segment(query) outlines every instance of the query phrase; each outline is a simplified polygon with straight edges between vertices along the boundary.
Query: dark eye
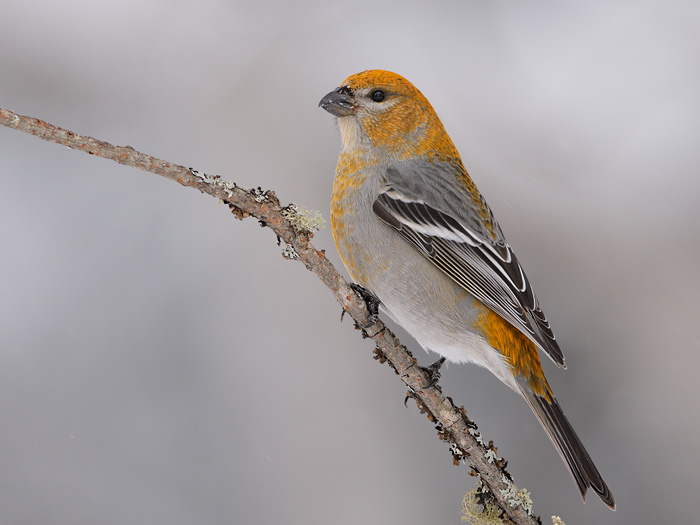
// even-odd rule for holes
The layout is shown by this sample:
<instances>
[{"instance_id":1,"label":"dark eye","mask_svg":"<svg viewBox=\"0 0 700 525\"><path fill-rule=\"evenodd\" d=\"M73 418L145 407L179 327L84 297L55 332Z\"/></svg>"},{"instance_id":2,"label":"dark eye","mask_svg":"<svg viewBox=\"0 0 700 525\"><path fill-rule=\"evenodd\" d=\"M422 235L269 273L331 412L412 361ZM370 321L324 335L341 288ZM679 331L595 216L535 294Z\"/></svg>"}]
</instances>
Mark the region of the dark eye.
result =
<instances>
[{"instance_id":1,"label":"dark eye","mask_svg":"<svg viewBox=\"0 0 700 525\"><path fill-rule=\"evenodd\" d=\"M385 99L385 95L384 91L380 90L374 90L370 95L373 101L377 102L381 102Z\"/></svg>"}]
</instances>

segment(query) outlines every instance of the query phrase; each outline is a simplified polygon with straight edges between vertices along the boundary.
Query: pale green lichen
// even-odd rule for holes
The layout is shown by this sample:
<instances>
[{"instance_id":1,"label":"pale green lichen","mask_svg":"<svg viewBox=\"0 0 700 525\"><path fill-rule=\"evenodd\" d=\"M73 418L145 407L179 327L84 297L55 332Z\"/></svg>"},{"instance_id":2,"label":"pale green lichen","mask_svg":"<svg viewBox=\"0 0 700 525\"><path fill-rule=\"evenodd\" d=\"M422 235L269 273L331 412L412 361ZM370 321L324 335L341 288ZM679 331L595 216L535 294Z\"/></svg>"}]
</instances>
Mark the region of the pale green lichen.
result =
<instances>
[{"instance_id":1,"label":"pale green lichen","mask_svg":"<svg viewBox=\"0 0 700 525\"><path fill-rule=\"evenodd\" d=\"M267 191L263 190L259 187L252 189L251 192L253 195L256 202L260 203L267 199Z\"/></svg>"},{"instance_id":2,"label":"pale green lichen","mask_svg":"<svg viewBox=\"0 0 700 525\"><path fill-rule=\"evenodd\" d=\"M464 453L455 443L450 444L450 449L454 459L459 462L460 461L464 461L465 454Z\"/></svg>"},{"instance_id":3,"label":"pale green lichen","mask_svg":"<svg viewBox=\"0 0 700 525\"><path fill-rule=\"evenodd\" d=\"M192 168L189 168L190 173L194 176L200 179L207 184L215 186L223 190L228 198L231 198L233 194L232 191L236 186L236 184L230 181L222 179L219 175L209 175L203 172L196 170Z\"/></svg>"},{"instance_id":4,"label":"pale green lichen","mask_svg":"<svg viewBox=\"0 0 700 525\"><path fill-rule=\"evenodd\" d=\"M477 502L477 490L471 490L465 494L462 503L461 522L473 525L503 525L504 521L500 519L501 511L497 506L487 503L483 506Z\"/></svg>"},{"instance_id":5,"label":"pale green lichen","mask_svg":"<svg viewBox=\"0 0 700 525\"><path fill-rule=\"evenodd\" d=\"M488 462L493 464L493 463L499 459L496 453L491 449L486 452L485 456Z\"/></svg>"},{"instance_id":6,"label":"pale green lichen","mask_svg":"<svg viewBox=\"0 0 700 525\"><path fill-rule=\"evenodd\" d=\"M470 427L468 431L475 439L480 445L485 446L485 443L478 430Z\"/></svg>"},{"instance_id":7,"label":"pale green lichen","mask_svg":"<svg viewBox=\"0 0 700 525\"><path fill-rule=\"evenodd\" d=\"M516 490L516 488L509 479L504 476L503 475L502 480L507 486L507 488L500 491L501 493L506 499L511 506L516 507L521 506L530 516L532 513L532 500L528 491L524 488L520 490Z\"/></svg>"},{"instance_id":8,"label":"pale green lichen","mask_svg":"<svg viewBox=\"0 0 700 525\"><path fill-rule=\"evenodd\" d=\"M562 519L558 516L555 515L551 517L553 525L566 525Z\"/></svg>"},{"instance_id":9,"label":"pale green lichen","mask_svg":"<svg viewBox=\"0 0 700 525\"><path fill-rule=\"evenodd\" d=\"M325 220L319 212L310 210L292 203L282 211L283 216L288 220L297 231L312 233L324 227L325 225Z\"/></svg>"},{"instance_id":10,"label":"pale green lichen","mask_svg":"<svg viewBox=\"0 0 700 525\"><path fill-rule=\"evenodd\" d=\"M299 255L295 249L290 245L285 245L285 246L282 251L282 256L288 259L298 259Z\"/></svg>"}]
</instances>

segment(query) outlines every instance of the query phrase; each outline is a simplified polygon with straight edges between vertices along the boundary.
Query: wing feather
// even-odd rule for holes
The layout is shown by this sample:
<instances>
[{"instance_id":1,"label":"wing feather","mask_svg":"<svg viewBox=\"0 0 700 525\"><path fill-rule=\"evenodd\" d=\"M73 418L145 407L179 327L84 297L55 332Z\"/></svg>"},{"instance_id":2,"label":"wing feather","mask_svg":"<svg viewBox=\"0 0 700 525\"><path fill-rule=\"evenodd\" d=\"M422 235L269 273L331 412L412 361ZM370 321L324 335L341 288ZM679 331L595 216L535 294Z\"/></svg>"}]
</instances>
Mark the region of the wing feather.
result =
<instances>
[{"instance_id":1,"label":"wing feather","mask_svg":"<svg viewBox=\"0 0 700 525\"><path fill-rule=\"evenodd\" d=\"M467 291L518 329L551 357L559 366L565 366L563 355L546 318L518 260L508 244L504 242L496 243L474 231L448 213L443 212L419 199L409 197L388 184L380 193L372 206L375 214L413 244L431 261Z\"/></svg>"}]
</instances>

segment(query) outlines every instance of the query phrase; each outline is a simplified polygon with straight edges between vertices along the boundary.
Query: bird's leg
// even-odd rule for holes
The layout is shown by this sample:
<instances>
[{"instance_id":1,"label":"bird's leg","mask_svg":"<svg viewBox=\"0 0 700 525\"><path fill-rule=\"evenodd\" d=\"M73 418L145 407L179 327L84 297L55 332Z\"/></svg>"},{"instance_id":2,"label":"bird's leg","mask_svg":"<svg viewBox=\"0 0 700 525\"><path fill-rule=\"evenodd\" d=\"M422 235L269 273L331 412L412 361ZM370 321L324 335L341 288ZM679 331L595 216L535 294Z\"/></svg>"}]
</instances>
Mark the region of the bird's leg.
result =
<instances>
[{"instance_id":1,"label":"bird's leg","mask_svg":"<svg viewBox=\"0 0 700 525\"><path fill-rule=\"evenodd\" d=\"M381 302L375 294L358 284L354 283L349 285L364 302L369 312L369 323L361 328L365 329L368 328L375 324L378 319L379 307Z\"/></svg>"}]
</instances>

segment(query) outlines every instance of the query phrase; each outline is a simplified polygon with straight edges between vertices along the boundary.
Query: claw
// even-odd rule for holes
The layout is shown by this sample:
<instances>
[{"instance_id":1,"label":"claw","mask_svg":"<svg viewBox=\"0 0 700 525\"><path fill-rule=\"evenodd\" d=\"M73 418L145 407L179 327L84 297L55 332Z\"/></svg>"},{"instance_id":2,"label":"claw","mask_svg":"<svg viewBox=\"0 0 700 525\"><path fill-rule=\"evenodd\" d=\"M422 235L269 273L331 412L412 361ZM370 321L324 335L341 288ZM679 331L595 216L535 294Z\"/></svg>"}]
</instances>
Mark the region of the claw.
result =
<instances>
[{"instance_id":1,"label":"claw","mask_svg":"<svg viewBox=\"0 0 700 525\"><path fill-rule=\"evenodd\" d=\"M436 385L439 380L441 375L439 370L446 360L446 357L442 357L427 367L421 367L423 371L425 371L431 381L425 386L420 389L425 390L431 387ZM409 387L409 390L408 390L404 400L404 406L407 406L407 401L411 398L416 397L416 391Z\"/></svg>"},{"instance_id":2,"label":"claw","mask_svg":"<svg viewBox=\"0 0 700 525\"><path fill-rule=\"evenodd\" d=\"M404 406L407 407L407 401L411 398L415 397L415 390L414 390L410 387L409 387L404 400Z\"/></svg>"}]
</instances>

